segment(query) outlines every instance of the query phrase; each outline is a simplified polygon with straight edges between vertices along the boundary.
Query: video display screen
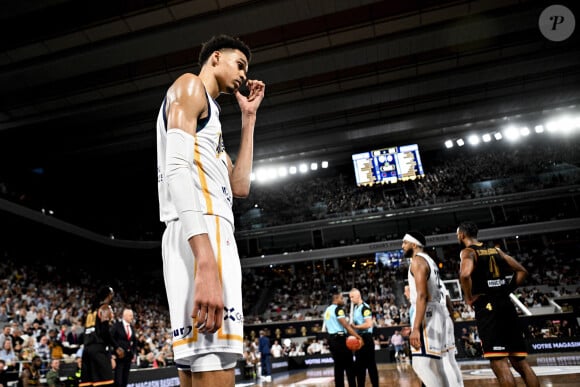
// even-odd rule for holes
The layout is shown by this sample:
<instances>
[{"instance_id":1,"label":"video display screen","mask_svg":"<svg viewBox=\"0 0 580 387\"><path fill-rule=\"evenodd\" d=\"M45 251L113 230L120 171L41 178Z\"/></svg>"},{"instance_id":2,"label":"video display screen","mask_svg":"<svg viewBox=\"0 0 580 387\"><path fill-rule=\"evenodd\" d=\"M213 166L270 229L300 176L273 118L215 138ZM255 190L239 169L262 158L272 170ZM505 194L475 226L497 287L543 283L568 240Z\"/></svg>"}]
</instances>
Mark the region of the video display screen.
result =
<instances>
[{"instance_id":1,"label":"video display screen","mask_svg":"<svg viewBox=\"0 0 580 387\"><path fill-rule=\"evenodd\" d=\"M412 180L424 177L424 172L417 144L406 145L369 151L352 155L355 175L357 186L372 186L378 184L392 184L402 181Z\"/></svg>"}]
</instances>

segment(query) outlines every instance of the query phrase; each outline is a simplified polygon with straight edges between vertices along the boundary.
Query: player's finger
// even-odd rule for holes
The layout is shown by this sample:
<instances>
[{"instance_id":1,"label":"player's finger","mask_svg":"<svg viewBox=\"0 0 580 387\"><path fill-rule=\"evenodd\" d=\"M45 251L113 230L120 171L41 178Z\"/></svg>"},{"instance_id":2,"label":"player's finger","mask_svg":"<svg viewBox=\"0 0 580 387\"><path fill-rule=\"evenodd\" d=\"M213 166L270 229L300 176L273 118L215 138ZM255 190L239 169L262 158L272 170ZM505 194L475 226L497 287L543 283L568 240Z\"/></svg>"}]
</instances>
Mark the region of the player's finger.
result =
<instances>
[{"instance_id":1,"label":"player's finger","mask_svg":"<svg viewBox=\"0 0 580 387\"><path fill-rule=\"evenodd\" d=\"M200 305L198 309L199 310L197 314L194 317L196 325L196 328L201 331L203 331L204 330L207 318L207 306L201 305Z\"/></svg>"},{"instance_id":2,"label":"player's finger","mask_svg":"<svg viewBox=\"0 0 580 387\"><path fill-rule=\"evenodd\" d=\"M204 329L204 333L211 333L215 332L215 308L211 306L208 310L205 328Z\"/></svg>"},{"instance_id":3,"label":"player's finger","mask_svg":"<svg viewBox=\"0 0 580 387\"><path fill-rule=\"evenodd\" d=\"M215 325L215 331L219 330L221 328L223 321L223 317L224 309L223 307L221 308L216 309L215 320L216 324Z\"/></svg>"}]
</instances>

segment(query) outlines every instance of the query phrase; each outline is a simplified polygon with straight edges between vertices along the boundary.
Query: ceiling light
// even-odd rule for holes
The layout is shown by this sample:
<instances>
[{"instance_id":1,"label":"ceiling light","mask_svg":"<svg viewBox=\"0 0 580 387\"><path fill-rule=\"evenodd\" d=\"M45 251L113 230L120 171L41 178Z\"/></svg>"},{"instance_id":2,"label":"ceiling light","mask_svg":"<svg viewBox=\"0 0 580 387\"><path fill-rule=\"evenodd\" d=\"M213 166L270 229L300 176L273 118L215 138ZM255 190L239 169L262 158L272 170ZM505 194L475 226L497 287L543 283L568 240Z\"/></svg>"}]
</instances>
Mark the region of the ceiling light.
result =
<instances>
[{"instance_id":1,"label":"ceiling light","mask_svg":"<svg viewBox=\"0 0 580 387\"><path fill-rule=\"evenodd\" d=\"M474 134L468 137L468 143L471 145L475 146L479 144L480 142L480 140L478 136Z\"/></svg>"},{"instance_id":2,"label":"ceiling light","mask_svg":"<svg viewBox=\"0 0 580 387\"><path fill-rule=\"evenodd\" d=\"M314 162L310 164L310 169L313 170L313 171L318 169L318 164Z\"/></svg>"},{"instance_id":3,"label":"ceiling light","mask_svg":"<svg viewBox=\"0 0 580 387\"><path fill-rule=\"evenodd\" d=\"M461 147L462 146L465 144L464 140L460 138L461 139L457 139L456 141L457 145Z\"/></svg>"},{"instance_id":4,"label":"ceiling light","mask_svg":"<svg viewBox=\"0 0 580 387\"><path fill-rule=\"evenodd\" d=\"M502 136L501 132L498 132L494 133L494 136L495 140L499 141L500 140L503 138L503 134Z\"/></svg>"},{"instance_id":5,"label":"ceiling light","mask_svg":"<svg viewBox=\"0 0 580 387\"><path fill-rule=\"evenodd\" d=\"M520 128L519 133L523 136L528 136L530 133L530 131L528 127L526 126Z\"/></svg>"},{"instance_id":6,"label":"ceiling light","mask_svg":"<svg viewBox=\"0 0 580 387\"><path fill-rule=\"evenodd\" d=\"M303 163L304 164L300 164L299 169L300 172L302 173L306 173L308 171L308 167L307 165Z\"/></svg>"},{"instance_id":7,"label":"ceiling light","mask_svg":"<svg viewBox=\"0 0 580 387\"><path fill-rule=\"evenodd\" d=\"M289 173L292 175L296 174L297 172L297 168L295 166L291 166L289 169Z\"/></svg>"},{"instance_id":8,"label":"ceiling light","mask_svg":"<svg viewBox=\"0 0 580 387\"><path fill-rule=\"evenodd\" d=\"M322 161L321 166L323 169L329 168L328 167L328 161Z\"/></svg>"},{"instance_id":9,"label":"ceiling light","mask_svg":"<svg viewBox=\"0 0 580 387\"><path fill-rule=\"evenodd\" d=\"M519 137L519 132L515 127L511 126L507 128L505 128L503 133L507 140L514 141L518 139Z\"/></svg>"},{"instance_id":10,"label":"ceiling light","mask_svg":"<svg viewBox=\"0 0 580 387\"><path fill-rule=\"evenodd\" d=\"M483 142L487 142L486 143L491 141L491 135L489 133L485 133L482 137Z\"/></svg>"},{"instance_id":11,"label":"ceiling light","mask_svg":"<svg viewBox=\"0 0 580 387\"><path fill-rule=\"evenodd\" d=\"M543 125L536 125L534 129L536 133L543 133L544 131L544 129Z\"/></svg>"},{"instance_id":12,"label":"ceiling light","mask_svg":"<svg viewBox=\"0 0 580 387\"><path fill-rule=\"evenodd\" d=\"M446 140L445 143L445 147L448 148L448 149L453 147L453 141L451 140Z\"/></svg>"}]
</instances>

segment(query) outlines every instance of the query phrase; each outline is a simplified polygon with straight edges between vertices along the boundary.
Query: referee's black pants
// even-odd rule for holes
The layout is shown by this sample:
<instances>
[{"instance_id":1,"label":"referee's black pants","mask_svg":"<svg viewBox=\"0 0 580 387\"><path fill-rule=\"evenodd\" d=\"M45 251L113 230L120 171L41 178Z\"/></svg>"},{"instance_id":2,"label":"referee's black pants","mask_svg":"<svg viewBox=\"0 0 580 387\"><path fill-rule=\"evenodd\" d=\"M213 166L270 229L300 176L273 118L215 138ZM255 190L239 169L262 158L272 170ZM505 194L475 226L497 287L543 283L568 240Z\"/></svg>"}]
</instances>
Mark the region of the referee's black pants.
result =
<instances>
[{"instance_id":1,"label":"referee's black pants","mask_svg":"<svg viewBox=\"0 0 580 387\"><path fill-rule=\"evenodd\" d=\"M375 357L374 341L371 333L364 333L359 335L363 338L364 344L362 348L355 352L355 366L357 378L357 386L365 386L366 372L368 371L370 380L373 387L379 387L379 380L377 367Z\"/></svg>"},{"instance_id":2,"label":"referee's black pants","mask_svg":"<svg viewBox=\"0 0 580 387\"><path fill-rule=\"evenodd\" d=\"M356 386L356 377L352 351L346 347L346 339L347 335L329 335L328 341L330 350L334 363L334 378L336 387L344 387L344 374L346 371L349 386Z\"/></svg>"}]
</instances>

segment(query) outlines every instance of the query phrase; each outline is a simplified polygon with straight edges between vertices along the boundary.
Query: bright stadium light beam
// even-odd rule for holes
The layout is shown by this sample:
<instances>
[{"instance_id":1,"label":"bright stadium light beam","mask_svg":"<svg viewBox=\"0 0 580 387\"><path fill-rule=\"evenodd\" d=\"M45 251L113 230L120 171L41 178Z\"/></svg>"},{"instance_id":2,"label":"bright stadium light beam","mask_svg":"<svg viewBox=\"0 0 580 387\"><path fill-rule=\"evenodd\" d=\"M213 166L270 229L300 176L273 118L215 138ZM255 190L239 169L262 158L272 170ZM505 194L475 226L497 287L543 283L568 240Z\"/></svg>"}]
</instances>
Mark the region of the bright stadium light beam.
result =
<instances>
[{"instance_id":1,"label":"bright stadium light beam","mask_svg":"<svg viewBox=\"0 0 580 387\"><path fill-rule=\"evenodd\" d=\"M483 142L487 143L491 141L491 135L488 133L486 133L482 135L482 138Z\"/></svg>"},{"instance_id":2,"label":"bright stadium light beam","mask_svg":"<svg viewBox=\"0 0 580 387\"><path fill-rule=\"evenodd\" d=\"M530 133L530 129L526 126L520 128L519 133L523 136L528 136Z\"/></svg>"},{"instance_id":3,"label":"bright stadium light beam","mask_svg":"<svg viewBox=\"0 0 580 387\"><path fill-rule=\"evenodd\" d=\"M503 133L506 138L507 139L511 141L515 141L519 139L520 135L519 136L519 131L513 126L511 126L504 129Z\"/></svg>"},{"instance_id":4,"label":"bright stadium light beam","mask_svg":"<svg viewBox=\"0 0 580 387\"><path fill-rule=\"evenodd\" d=\"M318 163L314 162L310 164L310 168L313 172L314 171L318 169Z\"/></svg>"},{"instance_id":5,"label":"bright stadium light beam","mask_svg":"<svg viewBox=\"0 0 580 387\"><path fill-rule=\"evenodd\" d=\"M308 166L306 164L302 163L303 164L300 164L299 168L299 172L304 173L306 173L308 170Z\"/></svg>"},{"instance_id":6,"label":"bright stadium light beam","mask_svg":"<svg viewBox=\"0 0 580 387\"><path fill-rule=\"evenodd\" d=\"M573 120L569 117L565 116L567 117L562 117L558 122L559 129L562 133L567 134L568 134L573 131L575 124Z\"/></svg>"},{"instance_id":7,"label":"bright stadium light beam","mask_svg":"<svg viewBox=\"0 0 580 387\"><path fill-rule=\"evenodd\" d=\"M534 127L534 131L537 133L543 133L544 131L544 126L542 125L537 125Z\"/></svg>"},{"instance_id":8,"label":"bright stadium light beam","mask_svg":"<svg viewBox=\"0 0 580 387\"><path fill-rule=\"evenodd\" d=\"M453 147L454 145L452 140L449 139L444 142L446 143L444 143L446 148L449 149Z\"/></svg>"},{"instance_id":9,"label":"bright stadium light beam","mask_svg":"<svg viewBox=\"0 0 580 387\"><path fill-rule=\"evenodd\" d=\"M283 166L278 168L278 176L281 177L286 177L288 175L288 171L286 167Z\"/></svg>"},{"instance_id":10,"label":"bright stadium light beam","mask_svg":"<svg viewBox=\"0 0 580 387\"><path fill-rule=\"evenodd\" d=\"M297 173L297 169L296 166L291 166L289 169L289 173L292 175L296 174Z\"/></svg>"},{"instance_id":11,"label":"bright stadium light beam","mask_svg":"<svg viewBox=\"0 0 580 387\"><path fill-rule=\"evenodd\" d=\"M461 147L462 146L465 144L464 140L461 138L460 138L456 140L456 144Z\"/></svg>"},{"instance_id":12,"label":"bright stadium light beam","mask_svg":"<svg viewBox=\"0 0 580 387\"><path fill-rule=\"evenodd\" d=\"M259 182L264 182L268 180L268 172L266 169L262 168L261 168L256 171L256 180Z\"/></svg>"},{"instance_id":13,"label":"bright stadium light beam","mask_svg":"<svg viewBox=\"0 0 580 387\"><path fill-rule=\"evenodd\" d=\"M328 168L329 164L328 161L322 161L321 166L324 169Z\"/></svg>"},{"instance_id":14,"label":"bright stadium light beam","mask_svg":"<svg viewBox=\"0 0 580 387\"><path fill-rule=\"evenodd\" d=\"M502 136L501 132L498 132L494 133L494 136L495 140L499 141L500 140L503 138L503 134Z\"/></svg>"},{"instance_id":15,"label":"bright stadium light beam","mask_svg":"<svg viewBox=\"0 0 580 387\"><path fill-rule=\"evenodd\" d=\"M479 144L480 143L480 139L478 135L473 134L468 137L468 143L473 146L475 146Z\"/></svg>"},{"instance_id":16,"label":"bright stadium light beam","mask_svg":"<svg viewBox=\"0 0 580 387\"><path fill-rule=\"evenodd\" d=\"M277 172L275 168L272 167L267 169L267 179L270 180L275 180L278 176Z\"/></svg>"}]
</instances>

